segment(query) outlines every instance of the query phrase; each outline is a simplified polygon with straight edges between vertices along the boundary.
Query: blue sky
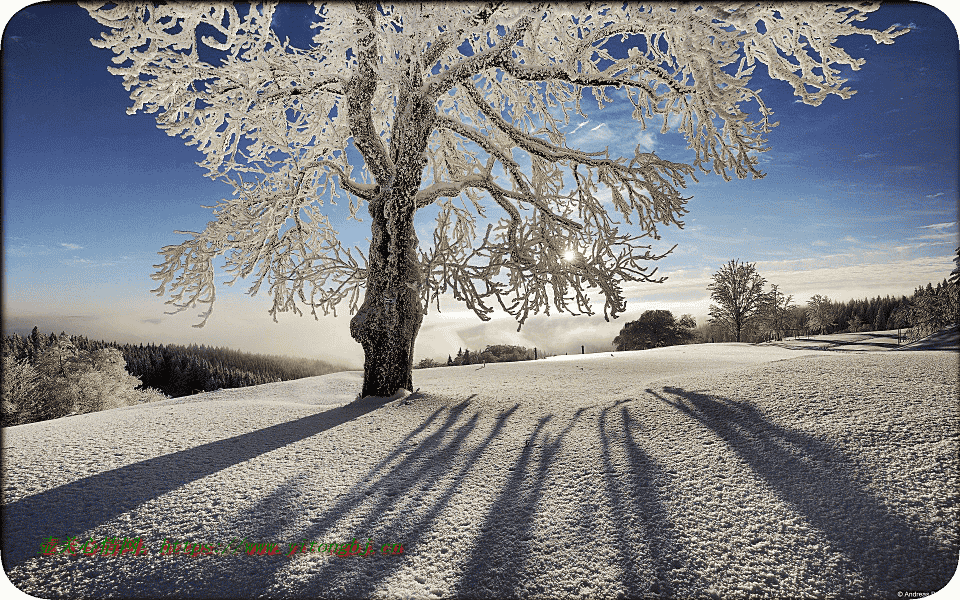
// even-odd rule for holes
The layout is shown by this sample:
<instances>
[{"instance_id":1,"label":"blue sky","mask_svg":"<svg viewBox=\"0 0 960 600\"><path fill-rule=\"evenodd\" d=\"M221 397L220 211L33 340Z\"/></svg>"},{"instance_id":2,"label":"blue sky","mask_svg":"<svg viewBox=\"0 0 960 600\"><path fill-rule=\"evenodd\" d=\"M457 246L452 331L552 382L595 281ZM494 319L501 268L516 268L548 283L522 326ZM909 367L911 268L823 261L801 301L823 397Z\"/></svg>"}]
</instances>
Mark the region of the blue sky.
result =
<instances>
[{"instance_id":1,"label":"blue sky","mask_svg":"<svg viewBox=\"0 0 960 600\"><path fill-rule=\"evenodd\" d=\"M426 316L417 345L417 357L445 357L460 347L481 348L489 344L516 343L556 352L606 349L624 323L655 307L707 318L709 276L730 259L755 262L762 276L801 303L818 293L840 300L911 293L915 287L947 277L957 245L958 159L958 38L950 19L933 6L899 3L875 11L864 24L880 30L899 22L912 30L891 46L878 46L867 36L841 38L840 44L867 64L846 76L857 94L845 101L831 95L819 108L797 102L788 84L754 77L780 125L767 136L771 150L761 156L765 179L724 181L716 175L703 175L685 191L691 196L685 229L665 228L656 249L678 248L657 264L665 284L628 285L628 312L608 324L600 317L532 317L519 334L511 317L501 314L485 324L452 299ZM195 329L197 310L169 316L162 300L149 292L159 248L183 240L173 230L200 230L211 217L208 208L233 190L203 177L197 150L157 129L152 115L126 115L130 101L119 79L106 72L112 53L89 44L101 29L81 8L63 4L40 4L5 14L3 81L3 331L32 326L119 341L224 345L249 351L307 356L360 365L363 351L348 335L348 317L314 319L285 314L276 325L267 314L269 298L245 296L245 285L218 288L218 304L205 329ZM569 145L593 151L609 145L612 154L631 155L637 142L670 160L693 161L680 135L639 130L623 106L600 110L586 101L588 120L575 118L567 128ZM346 241L364 246L365 229L353 226L341 230ZM426 219L417 226L427 233L432 224Z\"/></svg>"}]
</instances>

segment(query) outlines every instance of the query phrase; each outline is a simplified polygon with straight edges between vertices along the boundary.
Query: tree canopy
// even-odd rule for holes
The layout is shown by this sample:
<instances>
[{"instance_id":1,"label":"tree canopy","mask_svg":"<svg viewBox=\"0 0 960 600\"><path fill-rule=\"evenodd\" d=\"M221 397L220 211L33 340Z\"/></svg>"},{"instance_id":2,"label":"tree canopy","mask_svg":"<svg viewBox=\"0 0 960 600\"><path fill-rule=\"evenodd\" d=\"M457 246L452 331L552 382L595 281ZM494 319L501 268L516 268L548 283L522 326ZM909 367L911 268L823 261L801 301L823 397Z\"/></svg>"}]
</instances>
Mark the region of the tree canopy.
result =
<instances>
[{"instance_id":1,"label":"tree canopy","mask_svg":"<svg viewBox=\"0 0 960 600\"><path fill-rule=\"evenodd\" d=\"M636 350L684 344L693 340L693 330L696 326L696 322L691 315L683 315L678 322L670 310L647 310L637 320L625 324L613 342L617 351Z\"/></svg>"},{"instance_id":2,"label":"tree canopy","mask_svg":"<svg viewBox=\"0 0 960 600\"><path fill-rule=\"evenodd\" d=\"M832 301L826 296L817 294L812 297L807 303L808 309L808 326L812 329L818 330L822 333L826 333L831 327L835 326L835 320L838 312L836 303Z\"/></svg>"},{"instance_id":3,"label":"tree canopy","mask_svg":"<svg viewBox=\"0 0 960 600\"><path fill-rule=\"evenodd\" d=\"M155 5L85 3L93 17L112 29L93 42L118 54L110 71L121 76L135 104L127 111L157 113L158 127L199 147L208 176L232 183L237 196L220 204L206 230L180 245L168 247L158 280L179 290L177 302L214 301L212 256L226 254L231 275L254 278L256 290L267 280L276 311L294 310L297 298L314 308L333 310L343 299L355 310L365 277L361 253L343 249L320 209L326 193L348 192L352 215L396 180L406 141L401 134L417 96L429 128L429 141L416 158L433 180L412 198L418 208L441 201L435 246L422 254L432 296L449 287L484 319L488 312L484 298L517 292L503 307L522 320L535 307L545 307L553 270L575 282L603 284L611 313L622 311L623 299L611 282L641 278L632 260L617 260L616 246L628 249L635 239L621 237L596 194L598 184L611 188L613 208L656 238L656 223L677 223L684 201L676 190L692 169L638 151L634 158L598 156L566 148L558 125L567 120L588 89L602 107L615 87L625 90L641 125L653 117L674 118L696 152L693 165L704 171L760 176L755 164L772 114L748 83L757 63L766 65L771 77L789 82L803 102L818 106L828 94L850 97L836 67L863 63L832 44L838 36L860 33L886 44L906 30L871 31L854 25L874 8L826 9L817 5L724 7L687 4L593 8L568 3L545 7L515 3L406 3L395 6L344 3L316 4L314 45L296 49L271 29L274 3L252 4L244 15L235 5ZM474 248L468 211L481 212L485 193L506 213ZM482 291L466 284L505 268L533 275ZM576 190L563 193L558 164L575 170ZM587 259L580 268L564 267L563 254L573 246ZM518 148L530 158L529 175L505 150ZM365 158L357 173L345 150L353 144ZM446 199L463 193L470 201L465 210ZM567 288L556 283L554 301L565 305ZM754 121L741 104L756 102L760 118ZM478 269L467 258L486 257L488 268ZM496 179L492 168L499 163L509 176Z\"/></svg>"},{"instance_id":4,"label":"tree canopy","mask_svg":"<svg viewBox=\"0 0 960 600\"><path fill-rule=\"evenodd\" d=\"M758 153L766 150L763 135L776 125L750 78L759 64L775 79L789 83L802 102L818 106L828 95L851 96L839 69L863 64L834 43L839 35L863 34L887 44L907 29L869 30L855 25L876 7L845 8L802 3L792 5L504 3L316 3L312 44L299 48L276 33L273 3L252 4L245 11L231 3L150 5L85 3L92 17L109 29L92 43L116 53L110 72L121 75L134 103L127 112L157 113L158 127L200 149L207 176L232 185L235 197L221 200L204 230L162 250L163 261L154 277L175 308L186 308L215 302L215 261L222 257L230 279L252 278L251 294L266 286L273 302L270 312L333 311L344 302L354 314L350 333L365 347L365 390L384 391L411 384L413 342L428 304L448 292L486 321L496 304L522 324L532 314L552 309L593 315L591 290L602 298L605 319L625 311L624 282L663 280L646 263L660 257L644 239L659 240L659 226L681 225L687 199L680 192L696 171L759 178ZM665 132L674 124L693 150L692 164L670 162L637 146L631 157L570 149L562 129L589 94L600 108L616 102L628 105L640 129L659 119ZM352 219L366 205L372 232L369 251L344 247L323 206L346 193ZM416 211L435 205L432 243L420 246L413 223Z\"/></svg>"}]
</instances>

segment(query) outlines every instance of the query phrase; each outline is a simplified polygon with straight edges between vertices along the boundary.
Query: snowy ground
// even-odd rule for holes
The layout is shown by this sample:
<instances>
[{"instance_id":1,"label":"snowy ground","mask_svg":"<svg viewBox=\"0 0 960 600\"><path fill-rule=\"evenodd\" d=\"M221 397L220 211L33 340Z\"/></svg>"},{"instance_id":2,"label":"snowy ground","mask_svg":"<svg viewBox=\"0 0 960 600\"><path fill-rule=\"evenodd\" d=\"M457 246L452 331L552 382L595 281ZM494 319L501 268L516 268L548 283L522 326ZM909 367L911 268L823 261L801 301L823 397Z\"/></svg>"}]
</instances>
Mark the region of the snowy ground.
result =
<instances>
[{"instance_id":1,"label":"snowy ground","mask_svg":"<svg viewBox=\"0 0 960 600\"><path fill-rule=\"evenodd\" d=\"M351 402L360 383L357 372L201 395L3 430L3 566L18 588L39 597L621 597L898 597L898 591L937 591L953 577L958 559L958 354L952 351L832 352L767 345L713 344L624 353L561 357L535 362L442 368L414 372L419 392L402 399ZM281 544L350 542L403 544L403 554L362 558L312 554L269 556L159 556L165 537L216 545L236 538ZM48 538L142 537L147 556L38 556L41 542Z\"/></svg>"}]
</instances>

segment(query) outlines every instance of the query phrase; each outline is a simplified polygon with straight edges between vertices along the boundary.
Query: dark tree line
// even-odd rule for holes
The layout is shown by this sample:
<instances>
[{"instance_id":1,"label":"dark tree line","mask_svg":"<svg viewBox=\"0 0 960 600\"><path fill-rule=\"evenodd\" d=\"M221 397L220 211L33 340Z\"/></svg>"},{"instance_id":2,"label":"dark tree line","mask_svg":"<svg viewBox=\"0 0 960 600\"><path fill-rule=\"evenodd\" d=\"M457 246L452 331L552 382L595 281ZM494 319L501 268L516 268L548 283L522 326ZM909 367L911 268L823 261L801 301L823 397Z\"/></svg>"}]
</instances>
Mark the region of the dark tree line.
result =
<instances>
[{"instance_id":1,"label":"dark tree line","mask_svg":"<svg viewBox=\"0 0 960 600\"><path fill-rule=\"evenodd\" d=\"M446 362L440 362L430 358L426 358L417 363L416 368L428 368L446 366L456 366L502 362L510 362L530 360L534 360L534 351L525 347L510 345L488 345L483 351L473 352L467 349L460 348L456 356L448 355Z\"/></svg>"},{"instance_id":2,"label":"dark tree line","mask_svg":"<svg viewBox=\"0 0 960 600\"><path fill-rule=\"evenodd\" d=\"M156 388L168 396L175 397L219 389L236 388L321 375L346 370L341 366L336 366L320 360L270 355L252 354L226 348L197 345L125 345L119 346L127 361L127 369L142 381L144 386Z\"/></svg>"},{"instance_id":3,"label":"dark tree line","mask_svg":"<svg viewBox=\"0 0 960 600\"><path fill-rule=\"evenodd\" d=\"M683 315L678 322L670 310L647 310L635 321L626 323L613 341L616 351L641 350L645 349L686 344L693 342L696 338L694 332L696 321L691 315Z\"/></svg>"},{"instance_id":4,"label":"dark tree line","mask_svg":"<svg viewBox=\"0 0 960 600\"><path fill-rule=\"evenodd\" d=\"M167 396L176 397L207 391L248 386L307 377L342 371L343 367L312 359L247 353L232 349L200 345L126 344L90 340L84 336L62 334L45 336L35 327L30 335L25 337L15 334L3 337L2 350L5 362L22 363L36 367L52 348L62 345L71 347L74 354L78 355L109 348L117 349L124 359L127 373L140 381L139 389L152 388Z\"/></svg>"}]
</instances>

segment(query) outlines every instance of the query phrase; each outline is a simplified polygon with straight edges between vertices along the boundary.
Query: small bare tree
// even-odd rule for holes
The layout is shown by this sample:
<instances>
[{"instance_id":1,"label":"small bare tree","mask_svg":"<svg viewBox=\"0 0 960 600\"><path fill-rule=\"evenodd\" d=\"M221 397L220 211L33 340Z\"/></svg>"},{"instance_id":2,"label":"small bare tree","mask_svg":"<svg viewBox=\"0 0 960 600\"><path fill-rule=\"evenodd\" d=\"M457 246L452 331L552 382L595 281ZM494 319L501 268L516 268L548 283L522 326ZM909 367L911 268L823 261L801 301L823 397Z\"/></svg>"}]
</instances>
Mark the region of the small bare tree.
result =
<instances>
[{"instance_id":1,"label":"small bare tree","mask_svg":"<svg viewBox=\"0 0 960 600\"><path fill-rule=\"evenodd\" d=\"M448 291L486 321L495 303L520 322L544 309L593 315L588 288L596 288L608 319L625 311L624 281L663 281L643 264L658 258L642 238L660 239L657 225L681 225L686 199L679 193L696 168L724 176L761 177L756 165L772 115L749 82L758 63L774 78L788 82L805 104L819 105L827 95L851 96L837 67L862 65L834 43L839 35L865 34L884 44L907 30L877 31L855 27L874 7L736 5L457 3L316 3L313 45L297 48L271 28L275 5L265 2L241 12L235 5L86 3L91 16L110 29L92 43L115 51L114 68L135 101L129 112L157 113L158 127L203 151L208 176L231 184L236 194L214 208L215 220L180 244L165 247L155 278L178 310L215 301L214 262L222 256L233 279L252 278L251 295L266 284L274 303L269 312L299 311L298 304L327 314L343 301L352 312L351 333L365 351L363 395L387 395L412 386L413 347L427 305ZM588 92L601 108L615 101L629 104L640 129L655 117L678 125L694 152L692 165L671 162L639 148L628 158L569 148L562 129ZM353 218L365 203L373 231L368 253L342 246L322 206L347 193ZM414 214L432 204L439 208L431 245L421 248L414 227ZM363 159L359 169L347 159L354 148Z\"/></svg>"},{"instance_id":2,"label":"small bare tree","mask_svg":"<svg viewBox=\"0 0 960 600\"><path fill-rule=\"evenodd\" d=\"M764 278L757 273L754 262L739 264L737 260L731 260L713 275L713 282L707 287L711 294L711 300L717 304L711 304L709 311L711 323L720 326L736 336L736 341L740 342L743 329L759 321L767 304L768 296L763 292Z\"/></svg>"}]
</instances>

